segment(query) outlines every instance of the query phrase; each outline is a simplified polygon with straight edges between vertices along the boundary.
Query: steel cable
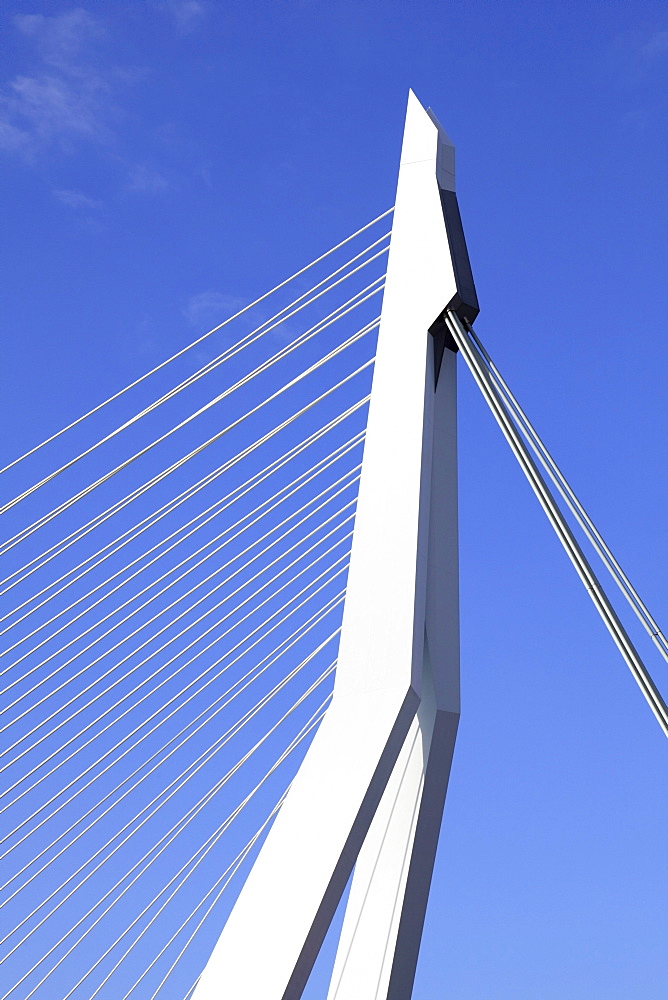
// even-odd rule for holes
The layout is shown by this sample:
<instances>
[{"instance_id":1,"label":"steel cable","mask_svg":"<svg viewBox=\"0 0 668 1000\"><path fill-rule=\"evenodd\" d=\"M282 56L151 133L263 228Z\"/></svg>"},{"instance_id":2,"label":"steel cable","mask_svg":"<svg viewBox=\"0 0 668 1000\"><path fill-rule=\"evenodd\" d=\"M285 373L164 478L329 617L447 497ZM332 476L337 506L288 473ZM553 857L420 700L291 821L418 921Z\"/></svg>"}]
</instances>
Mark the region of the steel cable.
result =
<instances>
[{"instance_id":1,"label":"steel cable","mask_svg":"<svg viewBox=\"0 0 668 1000\"><path fill-rule=\"evenodd\" d=\"M44 556L49 556L44 561L0 592L1 596L28 576L74 544L158 482L215 442L220 435L216 435L194 451L185 456L158 477L149 481L126 497L92 519L80 528L6 578L2 583L36 563ZM228 468L240 461L311 410L312 408L374 364L374 360L370 359L313 400L301 408L236 455L225 464ZM156 517L156 515L165 516L175 501L170 502L137 524L135 528ZM200 489L221 474L221 470L215 470L190 490ZM349 409L350 413L366 404L371 398L367 395Z\"/></svg>"},{"instance_id":2,"label":"steel cable","mask_svg":"<svg viewBox=\"0 0 668 1000\"><path fill-rule=\"evenodd\" d=\"M156 771L242 692L342 603L345 591L341 591L295 630L291 636L283 640L201 712L122 780L53 840L49 842L48 848L17 871L0 887L2 892L77 826L98 810L103 804L158 757L162 758L100 813L56 854L51 856L46 863L0 904L0 908L6 905L34 879L63 854L97 823L101 820L148 777ZM253 643L207 681L121 754L86 783L2 854L2 860L29 838L96 781L115 766L167 721L179 712L208 686L217 680L293 614L334 581L348 567L344 566L331 576L312 594L293 609ZM86 770L90 772L180 696L210 671L226 661L231 652L244 643L245 639L213 664L168 703L128 734ZM82 775L73 779L15 828L14 833L63 795L81 779ZM140 810L140 814L158 799L159 795ZM198 722L197 727L188 732Z\"/></svg>"},{"instance_id":3,"label":"steel cable","mask_svg":"<svg viewBox=\"0 0 668 1000\"><path fill-rule=\"evenodd\" d=\"M265 572L339 515L350 506L354 506L356 501L352 500L328 519L327 519L248 580L183 629L131 669L57 725L53 730L43 735L11 761L0 767L0 774L22 757L34 749L105 694L142 667L142 666L233 597L237 595L242 589L257 579ZM291 563L278 572L275 576L219 620L139 683L134 689L123 696L115 705L108 709L96 720L76 735L78 736L92 725L97 723L107 714L142 687L148 683L159 673L180 656L199 642L246 604L254 597L313 551L321 544L352 520L354 515L349 515ZM138 651L150 644L152 638L143 643L84 689L32 729L0 754L0 757L10 752L85 693L127 661ZM3 791L2 795L6 795L61 751L63 747L61 746L37 765L32 770ZM227 583L227 579L213 589L169 624L173 624ZM227 632L231 631L258 610L253 608L240 622L236 622ZM175 675L162 681L151 690L151 695ZM342 543L350 535L346 535L335 543L333 547ZM220 641L227 633L224 633L213 641ZM13 800L12 804L26 793L25 791ZM153 638L157 637L164 630L160 630ZM2 807L1 812L5 811L9 806ZM317 558L323 558L330 550ZM185 668L181 667L176 673ZM290 581L284 585L288 586Z\"/></svg>"},{"instance_id":4,"label":"steel cable","mask_svg":"<svg viewBox=\"0 0 668 1000\"><path fill-rule=\"evenodd\" d=\"M242 384L241 380L235 385L210 401L193 414L110 471L14 535L0 546L0 555L5 554L76 503L87 496L95 489L132 464L162 441L219 402ZM165 478L187 461L199 454L213 443L219 440L249 418L338 355L357 342L370 331L372 325L367 325L294 378L290 380L278 390L268 395L257 404L225 427L210 439L124 498L135 497ZM355 308L382 290L382 285L358 301L352 308Z\"/></svg>"},{"instance_id":5,"label":"steel cable","mask_svg":"<svg viewBox=\"0 0 668 1000\"><path fill-rule=\"evenodd\" d=\"M0 516L88 456L109 441L169 400L242 350L270 332L300 311L387 252L384 248L355 269L273 324L269 320L200 370L162 397L76 456L0 507ZM262 373L347 313L344 309L385 277L380 277L335 310L304 333L300 334L273 356L262 363L232 386L146 447L126 462L94 483L89 489L93 489L127 466L180 429Z\"/></svg>"},{"instance_id":6,"label":"steel cable","mask_svg":"<svg viewBox=\"0 0 668 1000\"><path fill-rule=\"evenodd\" d=\"M127 877L131 875L149 858L148 862L110 905L102 916L117 903L122 896L164 851L192 820L209 802L252 755L276 730L310 695L333 672L334 664L324 671L310 687L278 721L197 803L154 845L85 913L25 974L3 996L0 1000L7 1000L11 993L29 977L67 938L74 931L114 892ZM44 917L4 956L4 961L27 941L62 904L88 880L97 869L92 869L81 882ZM235 817L278 766L274 765L235 811ZM78 940L24 999L28 1000L78 943ZM16 930L32 917L54 894L52 894L13 930ZM107 862L125 841L123 841L101 862L99 867ZM134 830L128 837L133 835L138 831ZM6 936L0 944L6 941Z\"/></svg>"},{"instance_id":7,"label":"steel cable","mask_svg":"<svg viewBox=\"0 0 668 1000\"><path fill-rule=\"evenodd\" d=\"M153 375L227 325L303 274L312 267L389 215L394 209L390 208L299 270L227 319L167 359L66 426L14 460L0 470L1 474L13 467L80 423Z\"/></svg>"},{"instance_id":8,"label":"steel cable","mask_svg":"<svg viewBox=\"0 0 668 1000\"><path fill-rule=\"evenodd\" d=\"M250 852L280 809L290 789L289 785L273 808L265 821L218 879L212 888L182 923L178 929L172 935L144 972L124 995L123 1000L127 1000L134 990L162 956L207 899L211 895L218 890L213 900L159 984L149 1000L155 1000L158 994L207 918L234 876ZM188 994L192 993L200 977L199 975Z\"/></svg>"},{"instance_id":9,"label":"steel cable","mask_svg":"<svg viewBox=\"0 0 668 1000\"><path fill-rule=\"evenodd\" d=\"M594 548L626 599L661 653L668 661L668 641L617 560L556 463L470 324L465 325L484 360L497 386L518 423L527 441Z\"/></svg>"},{"instance_id":10,"label":"steel cable","mask_svg":"<svg viewBox=\"0 0 668 1000\"><path fill-rule=\"evenodd\" d=\"M247 636L246 636L216 661L209 666L175 695L164 705L154 712L138 726L120 740L87 768L85 773L78 775L48 800L40 805L35 811L1 839L0 843L4 843L16 833L27 823L59 798L61 794L65 794L68 790L90 771L101 763L125 742L135 735L188 690L200 681L209 673L222 663L230 654L234 652L250 638L260 633L260 641L273 632L274 626L262 636L261 631L271 620L281 614L290 603L303 595L309 587L326 577L339 563L344 563L339 570L326 580L326 584L330 584L339 575L347 569L346 561L350 553L348 551L336 560L324 571L297 594L287 602ZM58 806L49 816L44 819L18 842L14 844L5 851L1 857L3 859L30 836L49 819L50 819L82 791L89 787L95 780L114 766L129 753L136 749L139 744L156 730L166 721L174 715L206 687L220 677L231 666L240 659L241 655L224 667L212 677L197 691L192 694L183 705L179 705L164 719L159 722L138 740L115 759L101 772L89 781L64 803ZM33 785L18 796L1 811L4 811L16 803L23 795L57 770L62 764L66 763L93 742L101 733L97 733L85 743L79 747L63 761L61 761L45 775L39 778ZM111 728L132 709L137 707L153 693L149 692L128 710L108 724L102 732L106 731ZM167 680L171 680L178 673L197 659L198 653L174 672ZM82 729L82 733L78 733L63 745L63 750L86 731ZM218 638L205 647L204 653L218 641ZM286 615L284 619L280 619L274 624L279 625L290 616ZM187 725L174 739L179 737L188 727ZM298 607L293 610L297 610L307 602L303 601ZM182 743L175 746L174 751L180 748ZM117 786L110 794L118 790ZM258 643L253 643L251 649ZM127 780L134 776L130 775ZM316 591L311 597L316 595ZM229 628L228 632L233 631Z\"/></svg>"},{"instance_id":11,"label":"steel cable","mask_svg":"<svg viewBox=\"0 0 668 1000\"><path fill-rule=\"evenodd\" d=\"M71 658L58 666L55 670L43 677L32 687L22 692L20 696L0 709L0 716L14 707L82 655L88 651L174 586L237 538L296 492L288 493L249 523L232 534L186 570L139 606L100 635ZM242 521L253 515L254 510L227 528L179 563L139 592L117 607L39 662L26 671L18 678L0 691L0 695L4 695L17 684L25 682L26 678L43 668L47 664L107 621L120 611L127 607L189 561L214 544L229 533L234 531ZM359 464L353 470L349 470L341 477L289 515L263 535L256 539L240 552L236 553L230 560L217 568L215 573L199 581L196 586L187 591L137 628L122 640L124 643L192 593L200 586L225 569L305 510L347 479L354 472L359 471ZM16 666L46 643L57 634L57 632L24 654L5 669L10 669ZM29 707L25 712L0 729L0 734L44 701ZM63 685L48 694L48 698L81 675L73 674ZM322 469L317 473L308 476L299 488L311 481ZM96 603L106 602L112 594L108 593ZM77 617L82 616L97 605L93 605ZM64 629L78 619L74 619L62 628ZM116 650L120 644L116 644L112 649ZM266 503L271 505L272 497ZM339 494L335 494L327 502ZM247 563L241 568L247 568Z\"/></svg>"},{"instance_id":12,"label":"steel cable","mask_svg":"<svg viewBox=\"0 0 668 1000\"><path fill-rule=\"evenodd\" d=\"M92 971L108 956L124 937L158 901L161 895L176 882L176 886L171 892L125 952L90 996L89 1000L93 1000L148 930L163 912L181 888L213 848L217 845L231 823L223 823L178 871L161 891L155 895L128 927L115 940L98 960L62 999L68 1000L71 995L85 980ZM309 733L311 721L319 718L319 712L323 711L328 699L326 699L316 711L307 724ZM327 674L333 670L335 664L333 662L325 673ZM254 843L257 839L257 832L249 843ZM238 859L233 862L226 870L226 874ZM318 722L312 722L314 727ZM187 871L189 865L193 866Z\"/></svg>"},{"instance_id":13,"label":"steel cable","mask_svg":"<svg viewBox=\"0 0 668 1000\"><path fill-rule=\"evenodd\" d=\"M227 471L283 428L279 427L258 439L252 445L220 466L153 514L139 522L72 568L56 580L0 618L0 622L4 621L74 573L81 572L20 619L5 628L0 634L4 634L35 610L41 607L132 541L193 496ZM124 565L121 570L101 583L101 587L112 581L121 573L130 568L174 537L200 517L213 511L222 512L277 470L342 423L369 401L367 396L308 436L295 446L273 461L222 498L160 541L132 561ZM21 582L51 559L49 559L16 582L13 586ZM96 592L97 588L93 588L82 599ZM0 592L0 596L6 593L11 587ZM87 569L81 569L89 563Z\"/></svg>"},{"instance_id":14,"label":"steel cable","mask_svg":"<svg viewBox=\"0 0 668 1000\"><path fill-rule=\"evenodd\" d=\"M221 514L225 510L257 485L256 481L249 490L240 492L242 488L238 488L190 520L178 531L172 533L172 537L180 531L192 528L171 545L142 566L112 589L106 592L103 596L49 635L49 637L33 647L18 660L4 668L0 672L1 677L23 659L36 651L101 603L108 601L109 597L126 585L194 534ZM239 524L292 488L299 489L353 450L364 440L364 432L358 432L324 458L315 463L308 472L301 473L269 498L238 519L234 524ZM22 637L3 651L2 655L6 655L47 627L82 602L113 581L169 539L165 539L127 565L58 612L49 619ZM135 600L203 550L206 546L200 548L155 580L141 591L133 595L131 600ZM6 694L15 684L24 679L24 674L18 680L8 685L0 692L0 696ZM131 602L129 601L119 606L104 619L98 620L99 624ZM20 619L5 630L0 632L0 636L24 619ZM265 481L268 475L258 481ZM279 464L272 472L281 467ZM226 503L233 494L233 499ZM201 522L191 527L196 521ZM0 709L1 714L6 709Z\"/></svg>"},{"instance_id":15,"label":"steel cable","mask_svg":"<svg viewBox=\"0 0 668 1000\"><path fill-rule=\"evenodd\" d=\"M613 639L664 733L668 737L668 708L643 662L636 650L574 536L553 496L530 455L510 412L504 403L481 356L456 313L449 311L445 315L445 321L471 372L554 530Z\"/></svg>"}]
</instances>

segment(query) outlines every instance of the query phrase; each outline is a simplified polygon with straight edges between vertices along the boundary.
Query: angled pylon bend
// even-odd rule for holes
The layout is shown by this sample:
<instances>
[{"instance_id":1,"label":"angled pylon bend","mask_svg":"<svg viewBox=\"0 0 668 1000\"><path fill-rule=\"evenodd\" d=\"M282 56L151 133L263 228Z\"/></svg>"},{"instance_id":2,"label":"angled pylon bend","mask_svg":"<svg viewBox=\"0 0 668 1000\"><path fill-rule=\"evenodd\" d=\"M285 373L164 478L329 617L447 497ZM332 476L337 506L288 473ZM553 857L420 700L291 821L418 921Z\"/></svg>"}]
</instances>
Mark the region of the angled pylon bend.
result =
<instances>
[{"instance_id":1,"label":"angled pylon bend","mask_svg":"<svg viewBox=\"0 0 668 1000\"><path fill-rule=\"evenodd\" d=\"M454 149L442 129L411 92L408 104L357 511L333 700L215 947L194 994L194 1000L299 1000L355 861L360 856L329 999L409 998L459 711L455 359L436 321L449 306L471 320L478 310L454 193ZM368 920L391 884L396 904L385 921Z\"/></svg>"}]
</instances>

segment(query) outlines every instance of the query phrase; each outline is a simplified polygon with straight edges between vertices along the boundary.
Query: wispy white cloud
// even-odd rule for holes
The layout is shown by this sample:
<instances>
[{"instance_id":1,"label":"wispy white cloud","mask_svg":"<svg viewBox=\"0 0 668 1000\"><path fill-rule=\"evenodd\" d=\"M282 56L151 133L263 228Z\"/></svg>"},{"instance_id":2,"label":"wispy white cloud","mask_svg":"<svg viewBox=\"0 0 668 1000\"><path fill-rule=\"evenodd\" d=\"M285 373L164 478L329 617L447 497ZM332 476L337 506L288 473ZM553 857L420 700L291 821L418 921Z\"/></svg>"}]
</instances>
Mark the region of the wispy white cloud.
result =
<instances>
[{"instance_id":1,"label":"wispy white cloud","mask_svg":"<svg viewBox=\"0 0 668 1000\"><path fill-rule=\"evenodd\" d=\"M155 0L155 6L170 16L175 23L179 31L190 32L200 25L207 12L208 5L202 0Z\"/></svg>"},{"instance_id":2,"label":"wispy white cloud","mask_svg":"<svg viewBox=\"0 0 668 1000\"><path fill-rule=\"evenodd\" d=\"M71 155L91 146L121 173L120 192L154 196L173 189L173 182L153 156L140 153L131 129L123 132L123 124L136 122L137 109L124 108L129 90L151 73L147 68L121 66L110 56L113 46L105 21L80 6L54 14L20 14L12 20L13 29L27 42L26 64L20 73L0 84L0 153L16 155L33 164L44 164L51 153ZM207 13L207 0L148 0L155 7L162 8L182 32L189 30ZM154 145L161 138L159 129L153 129Z\"/></svg>"},{"instance_id":3,"label":"wispy white cloud","mask_svg":"<svg viewBox=\"0 0 668 1000\"><path fill-rule=\"evenodd\" d=\"M29 152L46 143L56 141L66 147L76 138L101 139L106 133L101 114L101 104L104 88L100 81L89 80L76 86L62 77L44 74L37 76L18 76L12 81L2 97L2 121L9 135L13 136L10 146Z\"/></svg>"},{"instance_id":4,"label":"wispy white cloud","mask_svg":"<svg viewBox=\"0 0 668 1000\"><path fill-rule=\"evenodd\" d=\"M204 330L211 329L239 310L244 305L243 301L232 296L226 295L216 291L208 290L192 296L182 309L182 313L190 325Z\"/></svg>"},{"instance_id":5,"label":"wispy white cloud","mask_svg":"<svg viewBox=\"0 0 668 1000\"><path fill-rule=\"evenodd\" d=\"M655 32L647 39L642 47L642 53L648 58L654 58L668 53L668 30L660 30Z\"/></svg>"},{"instance_id":6,"label":"wispy white cloud","mask_svg":"<svg viewBox=\"0 0 668 1000\"><path fill-rule=\"evenodd\" d=\"M160 194L172 186L167 178L157 169L147 164L136 164L128 168L128 173L127 190L138 193L155 194Z\"/></svg>"},{"instance_id":7,"label":"wispy white cloud","mask_svg":"<svg viewBox=\"0 0 668 1000\"><path fill-rule=\"evenodd\" d=\"M25 35L34 40L45 62L67 72L77 71L78 61L93 41L103 36L105 32L102 24L83 8L77 8L57 15L46 15L38 14L18 15L14 20L16 27Z\"/></svg>"},{"instance_id":8,"label":"wispy white cloud","mask_svg":"<svg viewBox=\"0 0 668 1000\"><path fill-rule=\"evenodd\" d=\"M54 197L60 202L68 207L76 210L83 209L95 209L100 207L102 203L97 199L93 198L79 190L58 189L53 191Z\"/></svg>"},{"instance_id":9,"label":"wispy white cloud","mask_svg":"<svg viewBox=\"0 0 668 1000\"><path fill-rule=\"evenodd\" d=\"M638 27L620 33L611 40L606 50L607 69L614 87L629 93L636 92L639 100L643 93L644 109L635 124L640 124L640 117L646 125L654 113L646 99L647 87L651 85L657 71L660 71L662 62L668 55L668 32L665 28L650 30L644 27Z\"/></svg>"},{"instance_id":10,"label":"wispy white cloud","mask_svg":"<svg viewBox=\"0 0 668 1000\"><path fill-rule=\"evenodd\" d=\"M109 79L100 72L91 56L93 42L104 34L98 22L81 8L55 15L20 15L14 19L15 28L34 42L38 58L35 71L15 76L0 89L0 148L30 156L52 144L69 152L80 140L101 141L109 137L108 118L113 106Z\"/></svg>"}]
</instances>

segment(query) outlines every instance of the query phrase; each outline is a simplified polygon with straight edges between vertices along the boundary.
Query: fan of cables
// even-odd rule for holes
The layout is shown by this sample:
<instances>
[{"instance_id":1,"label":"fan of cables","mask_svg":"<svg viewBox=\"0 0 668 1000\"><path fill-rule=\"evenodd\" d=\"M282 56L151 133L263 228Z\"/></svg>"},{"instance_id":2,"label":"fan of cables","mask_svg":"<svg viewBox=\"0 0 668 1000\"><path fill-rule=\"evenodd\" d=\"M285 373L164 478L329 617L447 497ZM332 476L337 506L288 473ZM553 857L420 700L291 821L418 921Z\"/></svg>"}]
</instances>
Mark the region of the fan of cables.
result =
<instances>
[{"instance_id":1,"label":"fan of cables","mask_svg":"<svg viewBox=\"0 0 668 1000\"><path fill-rule=\"evenodd\" d=\"M4 496L0 545L1 731L0 853L0 1000L187 998L330 700L335 666L389 236L387 211L274 288L0 470Z\"/></svg>"}]
</instances>

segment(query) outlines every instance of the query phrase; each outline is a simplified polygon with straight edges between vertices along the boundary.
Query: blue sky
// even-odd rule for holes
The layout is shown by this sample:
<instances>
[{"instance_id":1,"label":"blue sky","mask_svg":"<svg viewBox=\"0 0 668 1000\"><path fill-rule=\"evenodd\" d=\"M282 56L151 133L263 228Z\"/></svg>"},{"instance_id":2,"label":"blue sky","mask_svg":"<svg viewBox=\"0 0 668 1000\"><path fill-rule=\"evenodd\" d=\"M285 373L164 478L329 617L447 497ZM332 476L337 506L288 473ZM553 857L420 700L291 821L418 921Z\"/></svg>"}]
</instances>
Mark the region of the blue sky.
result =
<instances>
[{"instance_id":1,"label":"blue sky","mask_svg":"<svg viewBox=\"0 0 668 1000\"><path fill-rule=\"evenodd\" d=\"M477 330L614 551L664 628L667 616L666 555L666 142L668 19L660 2L404 2L147 0L139 3L5 3L3 16L0 105L3 464L130 381L392 204L407 89L433 107L457 147L458 193L481 306ZM460 419L463 715L416 986L415 1000L657 999L665 996L666 746L462 365ZM667 667L638 641L665 693L668 689Z\"/></svg>"}]
</instances>

